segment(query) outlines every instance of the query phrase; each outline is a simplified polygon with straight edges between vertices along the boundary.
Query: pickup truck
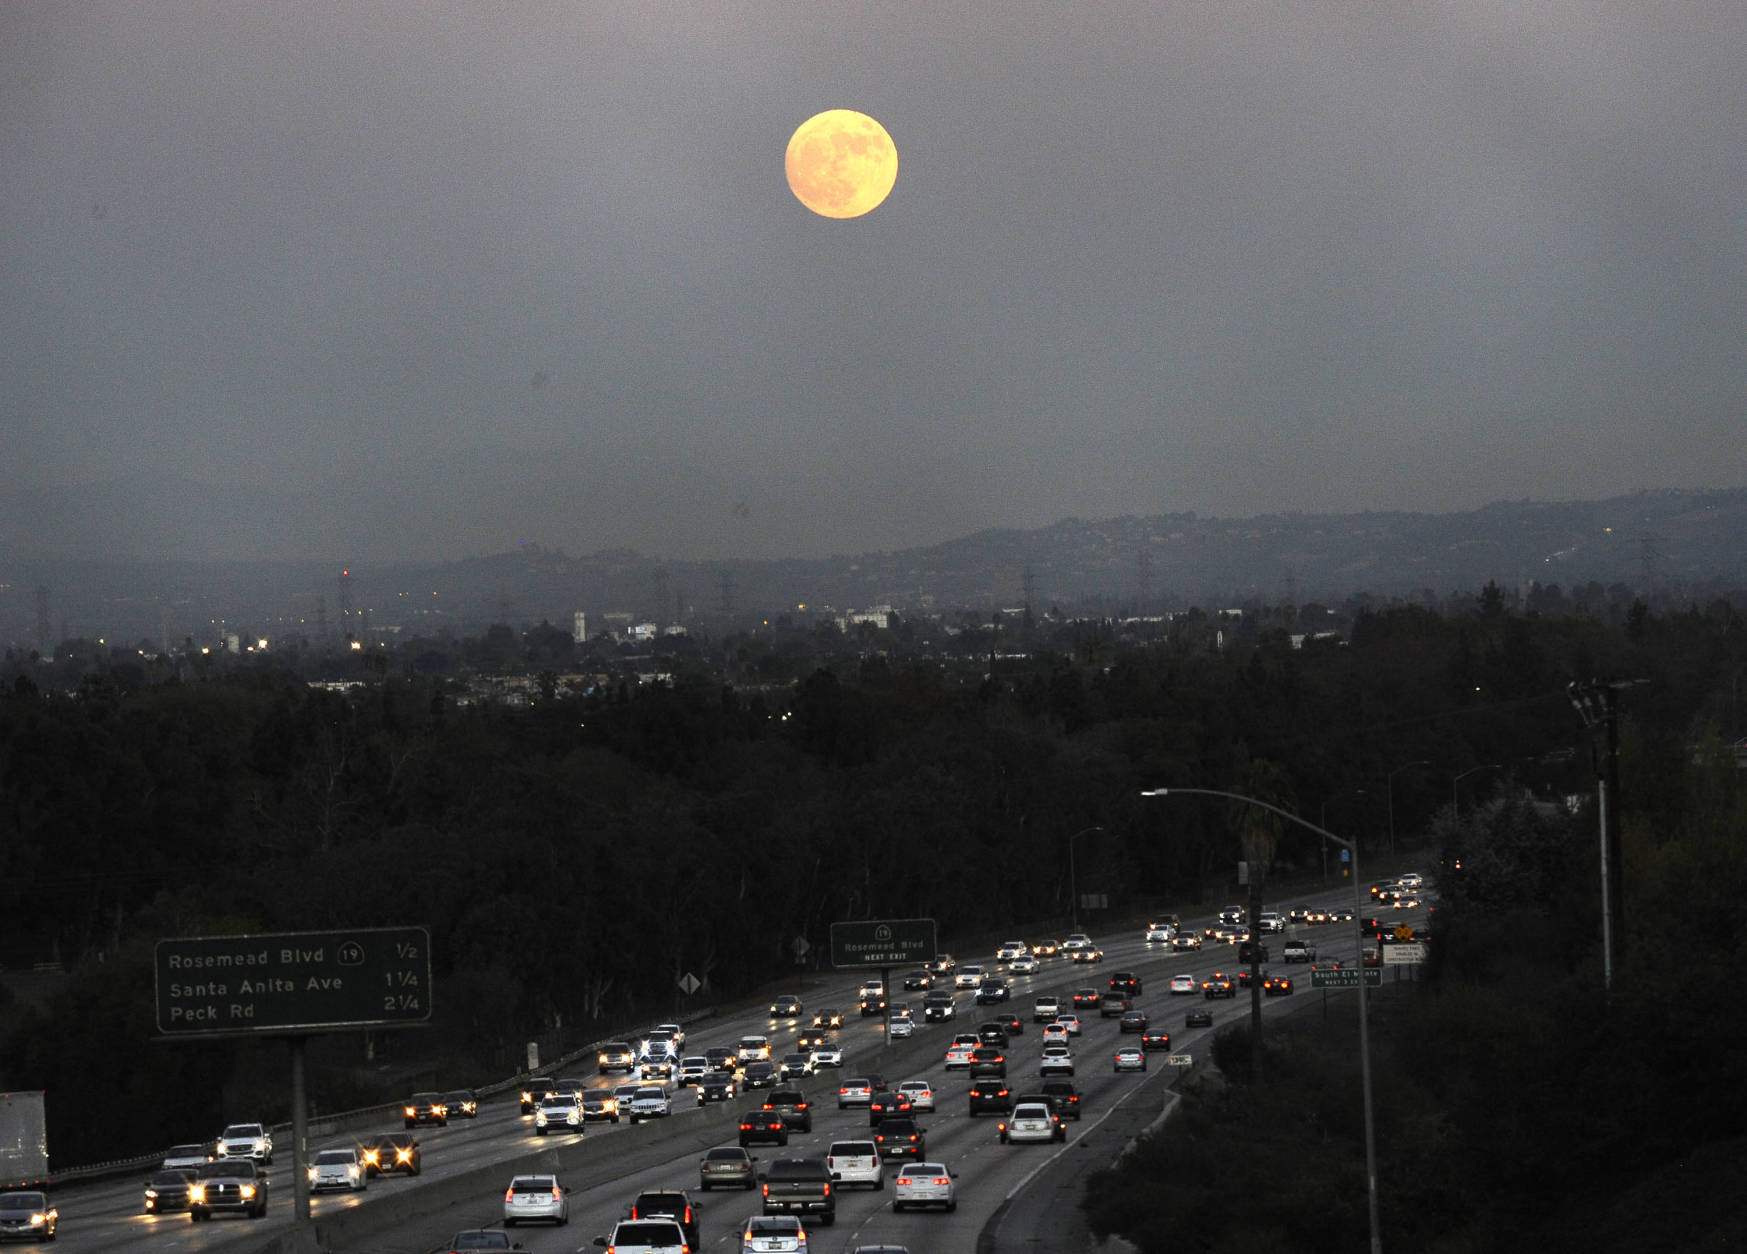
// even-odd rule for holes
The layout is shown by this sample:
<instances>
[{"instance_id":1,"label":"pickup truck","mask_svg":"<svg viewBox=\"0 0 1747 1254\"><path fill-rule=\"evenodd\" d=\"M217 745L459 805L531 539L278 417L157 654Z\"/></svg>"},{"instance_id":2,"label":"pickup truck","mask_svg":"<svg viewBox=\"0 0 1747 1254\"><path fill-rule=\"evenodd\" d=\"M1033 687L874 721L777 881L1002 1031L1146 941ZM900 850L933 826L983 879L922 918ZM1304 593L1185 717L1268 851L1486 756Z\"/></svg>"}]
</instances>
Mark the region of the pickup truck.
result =
<instances>
[{"instance_id":1,"label":"pickup truck","mask_svg":"<svg viewBox=\"0 0 1747 1254\"><path fill-rule=\"evenodd\" d=\"M1317 951L1315 947L1302 940L1295 939L1284 942L1282 952L1283 962L1310 962L1315 960Z\"/></svg>"},{"instance_id":2,"label":"pickup truck","mask_svg":"<svg viewBox=\"0 0 1747 1254\"><path fill-rule=\"evenodd\" d=\"M785 1213L816 1216L822 1224L829 1226L834 1224L836 1201L832 1174L824 1160L815 1158L792 1158L776 1160L760 1175L764 1214Z\"/></svg>"},{"instance_id":3,"label":"pickup truck","mask_svg":"<svg viewBox=\"0 0 1747 1254\"><path fill-rule=\"evenodd\" d=\"M1039 1023L1049 1023L1055 1020L1060 1011L1060 1002L1056 996L1039 996L1034 1000L1033 1021Z\"/></svg>"}]
</instances>

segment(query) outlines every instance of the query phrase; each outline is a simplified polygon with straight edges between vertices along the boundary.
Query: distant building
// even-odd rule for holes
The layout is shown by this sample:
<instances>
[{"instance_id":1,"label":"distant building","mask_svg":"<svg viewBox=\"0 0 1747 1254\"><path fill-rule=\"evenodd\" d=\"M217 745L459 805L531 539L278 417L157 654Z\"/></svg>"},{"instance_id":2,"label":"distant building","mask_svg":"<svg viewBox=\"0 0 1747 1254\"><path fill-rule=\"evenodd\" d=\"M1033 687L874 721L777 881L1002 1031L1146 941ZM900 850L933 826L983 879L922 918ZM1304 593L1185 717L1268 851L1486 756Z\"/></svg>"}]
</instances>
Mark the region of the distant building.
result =
<instances>
[{"instance_id":1,"label":"distant building","mask_svg":"<svg viewBox=\"0 0 1747 1254\"><path fill-rule=\"evenodd\" d=\"M576 644L584 644L587 640L587 617L584 611L579 610L574 612L573 616L572 639Z\"/></svg>"},{"instance_id":2,"label":"distant building","mask_svg":"<svg viewBox=\"0 0 1747 1254\"><path fill-rule=\"evenodd\" d=\"M869 625L882 629L890 627L893 611L891 605L877 605L861 611L849 611L836 617L836 624L840 630L846 631L858 625Z\"/></svg>"}]
</instances>

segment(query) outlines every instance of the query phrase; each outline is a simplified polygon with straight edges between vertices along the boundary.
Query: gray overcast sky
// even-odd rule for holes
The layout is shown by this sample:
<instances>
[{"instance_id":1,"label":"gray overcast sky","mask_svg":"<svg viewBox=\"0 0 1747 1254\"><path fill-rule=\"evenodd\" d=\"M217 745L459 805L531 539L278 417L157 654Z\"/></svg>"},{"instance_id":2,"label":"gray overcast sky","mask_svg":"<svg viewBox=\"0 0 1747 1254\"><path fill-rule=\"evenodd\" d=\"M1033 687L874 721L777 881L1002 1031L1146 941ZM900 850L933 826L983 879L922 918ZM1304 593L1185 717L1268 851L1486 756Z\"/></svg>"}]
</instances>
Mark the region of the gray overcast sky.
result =
<instances>
[{"instance_id":1,"label":"gray overcast sky","mask_svg":"<svg viewBox=\"0 0 1747 1254\"><path fill-rule=\"evenodd\" d=\"M55 551L67 501L116 546L188 555L456 557L536 542L582 553L616 545L676 558L811 556L926 544L980 529L1129 514L1463 509L1498 500L1747 484L1747 5L1738 0L1357 3L1352 0L1079 0L479 4L7 1L0 8L0 440L15 513L0 540L16 552ZM801 120L835 106L876 116L896 140L901 168L887 203L856 221L815 217L787 190L783 148ZM202 510L201 540L151 536L142 504Z\"/></svg>"}]
</instances>

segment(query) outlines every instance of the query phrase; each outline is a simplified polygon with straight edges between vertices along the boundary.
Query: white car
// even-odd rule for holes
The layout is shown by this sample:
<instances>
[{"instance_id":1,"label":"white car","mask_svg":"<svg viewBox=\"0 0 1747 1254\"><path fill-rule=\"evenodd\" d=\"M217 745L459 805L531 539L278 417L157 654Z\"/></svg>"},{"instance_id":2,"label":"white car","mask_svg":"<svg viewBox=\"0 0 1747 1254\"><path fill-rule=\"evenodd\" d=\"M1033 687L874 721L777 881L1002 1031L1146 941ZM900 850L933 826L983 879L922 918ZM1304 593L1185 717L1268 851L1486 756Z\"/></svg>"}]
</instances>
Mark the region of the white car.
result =
<instances>
[{"instance_id":1,"label":"white car","mask_svg":"<svg viewBox=\"0 0 1747 1254\"><path fill-rule=\"evenodd\" d=\"M901 1082L897 1089L909 1097L913 1111L928 1111L932 1112L936 1109L934 1091L927 1080L914 1079Z\"/></svg>"},{"instance_id":2,"label":"white car","mask_svg":"<svg viewBox=\"0 0 1747 1254\"><path fill-rule=\"evenodd\" d=\"M1029 946L1021 940L1010 940L1002 943L995 954L998 961L1009 962L1023 955L1029 955Z\"/></svg>"},{"instance_id":3,"label":"white car","mask_svg":"<svg viewBox=\"0 0 1747 1254\"><path fill-rule=\"evenodd\" d=\"M217 1141L217 1157L247 1157L266 1165L272 1164L273 1140L265 1125L258 1123L242 1123L227 1126Z\"/></svg>"},{"instance_id":4,"label":"white car","mask_svg":"<svg viewBox=\"0 0 1747 1254\"><path fill-rule=\"evenodd\" d=\"M615 1224L610 1235L596 1238L594 1244L603 1246L617 1254L687 1254L690 1246L684 1229L678 1221L666 1218L623 1220Z\"/></svg>"},{"instance_id":5,"label":"white car","mask_svg":"<svg viewBox=\"0 0 1747 1254\"><path fill-rule=\"evenodd\" d=\"M1169 983L1169 991L1171 995L1191 995L1198 991L1198 985L1193 974L1184 973L1171 976Z\"/></svg>"},{"instance_id":6,"label":"white car","mask_svg":"<svg viewBox=\"0 0 1747 1254\"><path fill-rule=\"evenodd\" d=\"M639 1086L630 1102L629 1117L631 1123L636 1124L646 1119L667 1116L670 1112L667 1092L664 1088L653 1086Z\"/></svg>"},{"instance_id":7,"label":"white car","mask_svg":"<svg viewBox=\"0 0 1747 1254\"><path fill-rule=\"evenodd\" d=\"M947 1070L960 1069L968 1069L976 1046L972 1044L954 1043L948 1049L945 1056L945 1066Z\"/></svg>"},{"instance_id":8,"label":"white car","mask_svg":"<svg viewBox=\"0 0 1747 1254\"><path fill-rule=\"evenodd\" d=\"M504 1196L502 1220L506 1228L513 1227L520 1223L536 1221L551 1222L558 1226L568 1224L568 1202L565 1190L555 1175L526 1175L514 1177Z\"/></svg>"},{"instance_id":9,"label":"white car","mask_svg":"<svg viewBox=\"0 0 1747 1254\"><path fill-rule=\"evenodd\" d=\"M1087 934L1077 933L1070 934L1064 941L1061 948L1065 951L1071 951L1091 947L1092 943L1090 938Z\"/></svg>"},{"instance_id":10,"label":"white car","mask_svg":"<svg viewBox=\"0 0 1747 1254\"><path fill-rule=\"evenodd\" d=\"M1069 1032L1066 1024L1057 1021L1046 1025L1043 1029L1042 1040L1045 1045L1053 1043L1066 1044L1069 1039Z\"/></svg>"},{"instance_id":11,"label":"white car","mask_svg":"<svg viewBox=\"0 0 1747 1254\"><path fill-rule=\"evenodd\" d=\"M954 1182L956 1176L944 1163L930 1162L912 1162L904 1165L899 1171L894 1181L892 1207L894 1213L912 1207L940 1206L948 1212L957 1209Z\"/></svg>"},{"instance_id":12,"label":"white car","mask_svg":"<svg viewBox=\"0 0 1747 1254\"><path fill-rule=\"evenodd\" d=\"M743 1036L739 1042L737 1052L739 1060L743 1063L750 1061L769 1060L772 1047L767 1037L760 1035Z\"/></svg>"},{"instance_id":13,"label":"white car","mask_svg":"<svg viewBox=\"0 0 1747 1254\"><path fill-rule=\"evenodd\" d=\"M1065 1140L1065 1127L1045 1104L1027 1102L1017 1105L1010 1116L999 1124L999 1135L1001 1143L1047 1143L1053 1140Z\"/></svg>"},{"instance_id":14,"label":"white car","mask_svg":"<svg viewBox=\"0 0 1747 1254\"><path fill-rule=\"evenodd\" d=\"M755 1215L748 1218L742 1233L741 1254L805 1254L809 1249L807 1235L797 1215Z\"/></svg>"},{"instance_id":15,"label":"white car","mask_svg":"<svg viewBox=\"0 0 1747 1254\"><path fill-rule=\"evenodd\" d=\"M581 1135L585 1132L586 1117L580 1098L573 1092L560 1093L550 1093L543 1097L535 1112L534 1123L536 1136L544 1136L553 1131L568 1132Z\"/></svg>"},{"instance_id":16,"label":"white car","mask_svg":"<svg viewBox=\"0 0 1747 1254\"><path fill-rule=\"evenodd\" d=\"M1009 964L1009 973L1016 975L1026 975L1035 973L1039 966L1038 960L1028 952L1011 960Z\"/></svg>"},{"instance_id":17,"label":"white car","mask_svg":"<svg viewBox=\"0 0 1747 1254\"><path fill-rule=\"evenodd\" d=\"M843 1052L840 1046L832 1045L821 1045L813 1048L810 1054L811 1061L815 1071L821 1067L832 1067L841 1068L843 1064Z\"/></svg>"},{"instance_id":18,"label":"white car","mask_svg":"<svg viewBox=\"0 0 1747 1254\"><path fill-rule=\"evenodd\" d=\"M1072 1013L1058 1014L1057 1023L1064 1026L1070 1036L1079 1036L1082 1032L1081 1022L1077 1014Z\"/></svg>"},{"instance_id":19,"label":"white car","mask_svg":"<svg viewBox=\"0 0 1747 1254\"><path fill-rule=\"evenodd\" d=\"M914 1021L908 1015L891 1017L888 1022L888 1033L894 1039L906 1038L914 1034L915 1028Z\"/></svg>"},{"instance_id":20,"label":"white car","mask_svg":"<svg viewBox=\"0 0 1747 1254\"><path fill-rule=\"evenodd\" d=\"M1070 1048L1064 1044L1052 1044L1044 1047L1040 1061L1039 1075L1063 1075L1072 1076L1074 1072L1074 1059Z\"/></svg>"},{"instance_id":21,"label":"white car","mask_svg":"<svg viewBox=\"0 0 1747 1254\"><path fill-rule=\"evenodd\" d=\"M679 1065L678 1084L682 1087L697 1084L714 1073L714 1069L707 1058L700 1056L690 1056L681 1060Z\"/></svg>"},{"instance_id":22,"label":"white car","mask_svg":"<svg viewBox=\"0 0 1747 1254\"><path fill-rule=\"evenodd\" d=\"M1284 931L1286 921L1277 912L1267 911L1261 913L1259 917L1259 930L1264 933L1280 933Z\"/></svg>"},{"instance_id":23,"label":"white car","mask_svg":"<svg viewBox=\"0 0 1747 1254\"><path fill-rule=\"evenodd\" d=\"M959 967L954 974L954 988L969 988L974 989L980 986L984 973L984 968L978 964L966 964Z\"/></svg>"},{"instance_id":24,"label":"white car","mask_svg":"<svg viewBox=\"0 0 1747 1254\"><path fill-rule=\"evenodd\" d=\"M360 1152L355 1148L338 1148L317 1151L307 1170L310 1193L317 1193L331 1189L355 1191L364 1191L367 1187L367 1172Z\"/></svg>"},{"instance_id":25,"label":"white car","mask_svg":"<svg viewBox=\"0 0 1747 1254\"><path fill-rule=\"evenodd\" d=\"M1118 1073L1126 1071L1139 1071L1143 1072L1147 1070L1147 1060L1145 1052L1137 1047L1124 1047L1116 1051L1113 1070Z\"/></svg>"},{"instance_id":26,"label":"white car","mask_svg":"<svg viewBox=\"0 0 1747 1254\"><path fill-rule=\"evenodd\" d=\"M676 1054L683 1046L686 1034L681 1024L675 1023L665 1023L657 1025L650 1036L664 1036L672 1041Z\"/></svg>"},{"instance_id":27,"label":"white car","mask_svg":"<svg viewBox=\"0 0 1747 1254\"><path fill-rule=\"evenodd\" d=\"M1167 942L1172 939L1173 930L1169 924L1154 922L1150 922L1145 930L1144 939L1145 943Z\"/></svg>"},{"instance_id":28,"label":"white car","mask_svg":"<svg viewBox=\"0 0 1747 1254\"><path fill-rule=\"evenodd\" d=\"M865 1185L874 1190L884 1190L883 1167L877 1144L871 1140L846 1140L832 1143L826 1155L826 1164L836 1182L842 1186Z\"/></svg>"},{"instance_id":29,"label":"white car","mask_svg":"<svg viewBox=\"0 0 1747 1254\"><path fill-rule=\"evenodd\" d=\"M161 1169L188 1168L197 1168L211 1161L213 1156L203 1144L176 1144L169 1148L161 1164Z\"/></svg>"}]
</instances>

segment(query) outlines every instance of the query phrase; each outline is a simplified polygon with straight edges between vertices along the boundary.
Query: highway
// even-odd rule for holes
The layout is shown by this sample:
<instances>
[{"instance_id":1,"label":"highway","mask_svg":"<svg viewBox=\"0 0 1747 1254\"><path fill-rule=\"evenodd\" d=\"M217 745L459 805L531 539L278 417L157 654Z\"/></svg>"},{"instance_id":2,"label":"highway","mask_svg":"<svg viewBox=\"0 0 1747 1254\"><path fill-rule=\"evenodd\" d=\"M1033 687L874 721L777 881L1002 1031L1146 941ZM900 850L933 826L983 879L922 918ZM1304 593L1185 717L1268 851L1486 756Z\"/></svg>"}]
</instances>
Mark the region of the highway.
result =
<instances>
[{"instance_id":1,"label":"highway","mask_svg":"<svg viewBox=\"0 0 1747 1254\"><path fill-rule=\"evenodd\" d=\"M1078 1181L1090 1166L1106 1166L1163 1108L1174 1069L1155 1051L1144 1074L1113 1074L1113 1050L1139 1038L1119 1035L1116 1020L1082 1016L1085 1032L1074 1044L1084 1118L1069 1125L1067 1145L1002 1146L993 1116L967 1114L967 1073L943 1068L946 1041L1003 1009L1021 1016L1026 1028L1009 1046L1009 1080L1017 1094L1034 1082L1042 1030L1029 1020L1033 998L1045 992L1068 999L1077 987L1104 987L1111 971L1134 970L1146 985L1134 1004L1172 1032L1172 1051L1205 1066L1211 1032L1183 1027L1186 1009L1210 1006L1216 1029L1249 1016L1248 989L1230 1001L1168 995L1170 974L1237 973L1236 950L1221 944L1184 954L1143 942L1137 928L1130 935L1092 935L1106 953L1100 964L1072 965L1065 956L1045 961L1035 975L1012 977L1013 999L1003 1007L976 1008L969 989L958 993L956 1020L918 1026L914 1037L885 1046L881 1019L855 1017L855 993L863 972L818 973L790 990L804 996L806 1012L799 1021L770 1021L759 1008L691 1024L683 1054L762 1032L779 1058L820 1007L840 1007L849 1014L839 1035L846 1066L800 1083L815 1107L813 1131L793 1134L788 1147L754 1146L757 1158L823 1155L831 1141L870 1135L863 1109L838 1110L835 1091L841 1078L876 1069L890 1083L922 1077L935 1087L938 1110L919 1118L927 1133L927 1160L945 1162L957 1175L958 1211L891 1213L890 1164L886 1191L841 1191L835 1226L811 1228L813 1251L848 1250L861 1243L907 1244L914 1250L975 1250L986 1226L985 1251L1035 1249L1039 1225L1063 1221ZM702 1250L737 1251L741 1223L758 1209L757 1192L700 1192L696 1163L708 1146L735 1143L738 1114L762 1101L762 1092L700 1110L689 1088L673 1091L673 1116L635 1126L592 1123L581 1139L562 1133L539 1138L511 1094L483 1103L477 1119L418 1129L424 1164L420 1177L378 1177L363 1194L319 1196L311 1210L326 1247L341 1254L428 1254L460 1228L499 1225L504 1188L518 1172L555 1171L570 1191L571 1220L567 1228L519 1227L512 1238L536 1254L591 1250L642 1188L682 1187L700 1203ZM59 1251L249 1251L277 1249L292 1230L291 1146L277 1146L270 1213L261 1221L224 1216L196 1226L183 1214L148 1216L141 1211L141 1180L62 1188L54 1198L63 1215ZM1358 962L1356 932L1350 924L1297 928L1267 938L1277 970L1294 975L1294 995L1263 999L1268 1019L1324 1001L1350 1007L1353 992L1313 993L1307 967L1279 963L1279 944L1296 933L1316 944L1320 961ZM1351 903L1351 889L1331 889L1281 901L1270 908ZM889 996L920 1008L921 995L894 987ZM622 1076L595 1079L592 1066L565 1073L589 1075L592 1084L622 1084ZM959 961L995 965L988 955L959 953ZM1388 914L1423 924L1424 909ZM311 1151L349 1137L312 1138ZM1404 968L1385 968L1384 980L1407 978ZM1184 919L1195 930L1212 920ZM1011 1208L1002 1206L1029 1183Z\"/></svg>"}]
</instances>

